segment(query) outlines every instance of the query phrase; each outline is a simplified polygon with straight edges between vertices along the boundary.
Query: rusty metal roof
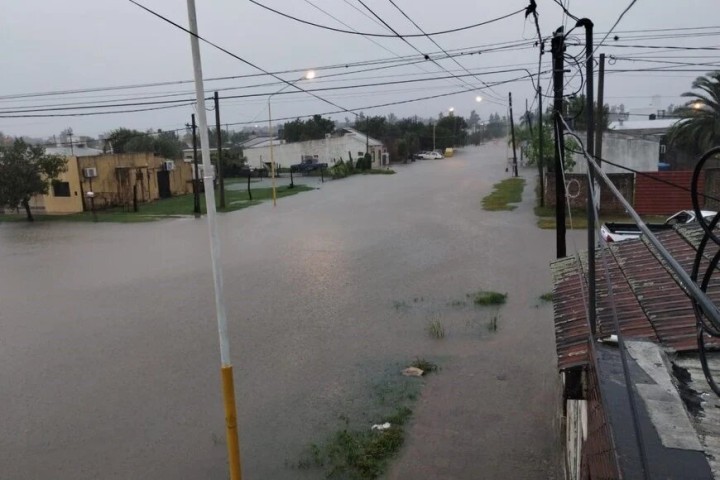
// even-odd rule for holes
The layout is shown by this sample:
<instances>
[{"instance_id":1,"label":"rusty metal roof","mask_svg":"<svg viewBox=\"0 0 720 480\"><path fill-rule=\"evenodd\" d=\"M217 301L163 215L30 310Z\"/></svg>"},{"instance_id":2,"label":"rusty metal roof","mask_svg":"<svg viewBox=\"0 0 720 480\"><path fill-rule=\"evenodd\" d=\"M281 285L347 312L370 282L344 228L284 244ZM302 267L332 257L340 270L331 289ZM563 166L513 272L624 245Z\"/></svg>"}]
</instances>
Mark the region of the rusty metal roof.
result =
<instances>
[{"instance_id":1,"label":"rusty metal roof","mask_svg":"<svg viewBox=\"0 0 720 480\"><path fill-rule=\"evenodd\" d=\"M607 268L620 327L624 336L653 341L680 352L697 351L696 324L691 301L654 249L642 239L611 243L606 256ZM586 312L586 283L587 263L586 254L559 260L553 263L555 327L558 367L562 370L588 364L587 341L590 333ZM699 226L681 226L674 230L658 233L657 237L682 266L690 273L702 232ZM606 279L605 263L599 250L596 257L597 299L597 338L603 338L615 333L612 304ZM711 282L708 292L711 299L720 301L720 278ZM704 258L700 271L706 269L710 259Z\"/></svg>"}]
</instances>

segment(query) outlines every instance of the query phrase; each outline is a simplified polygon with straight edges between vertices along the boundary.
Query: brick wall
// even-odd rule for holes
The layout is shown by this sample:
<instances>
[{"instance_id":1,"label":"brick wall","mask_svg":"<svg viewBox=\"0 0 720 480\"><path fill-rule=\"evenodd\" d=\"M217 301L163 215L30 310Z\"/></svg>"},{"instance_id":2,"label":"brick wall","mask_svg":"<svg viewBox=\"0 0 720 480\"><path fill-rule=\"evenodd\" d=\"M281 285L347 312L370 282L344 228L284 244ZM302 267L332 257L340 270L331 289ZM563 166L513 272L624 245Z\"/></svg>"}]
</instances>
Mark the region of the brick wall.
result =
<instances>
[{"instance_id":1,"label":"brick wall","mask_svg":"<svg viewBox=\"0 0 720 480\"><path fill-rule=\"evenodd\" d=\"M570 201L571 208L576 208L585 209L587 205L587 178L585 174L566 174L567 193L571 196ZM613 183L619 190L625 199L627 199L633 205L634 189L634 174L630 173L621 173L617 174L608 174L608 176ZM601 188L601 213L620 213L624 212L624 208L616 198L604 184L600 180ZM555 182L554 173L550 172L545 174L545 205L551 207L555 207Z\"/></svg>"},{"instance_id":2,"label":"brick wall","mask_svg":"<svg viewBox=\"0 0 720 480\"><path fill-rule=\"evenodd\" d=\"M638 213L644 215L669 215L681 210L693 208L690 192L661 182L655 179L663 180L690 189L691 183L692 171L664 171L643 175L637 175L635 191L635 208ZM699 186L699 191L704 193L705 177L705 171L700 175ZM701 201L701 208L705 203Z\"/></svg>"}]
</instances>

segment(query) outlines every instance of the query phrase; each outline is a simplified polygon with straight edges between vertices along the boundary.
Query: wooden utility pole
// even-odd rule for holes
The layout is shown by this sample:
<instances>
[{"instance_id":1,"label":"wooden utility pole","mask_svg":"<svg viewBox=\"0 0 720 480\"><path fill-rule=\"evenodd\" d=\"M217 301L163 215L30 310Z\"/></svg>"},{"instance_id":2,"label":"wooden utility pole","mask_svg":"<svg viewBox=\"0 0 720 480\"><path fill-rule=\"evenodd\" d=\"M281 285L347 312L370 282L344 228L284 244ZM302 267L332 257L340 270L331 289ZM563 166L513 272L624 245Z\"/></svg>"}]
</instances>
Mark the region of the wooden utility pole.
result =
<instances>
[{"instance_id":1,"label":"wooden utility pole","mask_svg":"<svg viewBox=\"0 0 720 480\"><path fill-rule=\"evenodd\" d=\"M197 139L197 127L195 118L195 114L191 114L191 124L193 140L193 153L194 175L193 184L194 206L193 212L196 217L199 217L201 213L200 207L199 184L199 169L198 162Z\"/></svg>"},{"instance_id":2,"label":"wooden utility pole","mask_svg":"<svg viewBox=\"0 0 720 480\"><path fill-rule=\"evenodd\" d=\"M600 195L599 189L595 190L594 170L588 164L587 207L587 235L588 257L588 315L591 333L596 334L596 280L595 257L595 205L593 196L590 192ZM586 146L586 151L589 157L588 162L594 162L595 141L594 92L593 33L593 23L590 19L584 18L577 22L577 26L585 26L586 36L586 104L585 109L587 129Z\"/></svg>"},{"instance_id":3,"label":"wooden utility pole","mask_svg":"<svg viewBox=\"0 0 720 480\"><path fill-rule=\"evenodd\" d=\"M223 163L222 156L223 158L222 145L222 133L220 120L219 97L217 90L214 94L214 103L216 123L217 143L217 152L218 158L216 163L217 169L217 175L219 183L220 193L220 208L224 209L226 205L225 200L225 195L223 171Z\"/></svg>"},{"instance_id":4,"label":"wooden utility pole","mask_svg":"<svg viewBox=\"0 0 720 480\"><path fill-rule=\"evenodd\" d=\"M553 77L554 99L555 151L554 160L555 186L556 233L556 258L562 258L566 257L565 198L565 186L563 172L564 140L563 134L564 130L563 124L561 119L563 102L564 70L564 30L561 26L555 33L552 39Z\"/></svg>"},{"instance_id":5,"label":"wooden utility pole","mask_svg":"<svg viewBox=\"0 0 720 480\"><path fill-rule=\"evenodd\" d=\"M537 163L539 178L539 184L540 206L545 207L545 190L543 170L544 157L543 142L543 114L542 99L543 95L539 80L539 74L538 77L537 93L538 97L538 158Z\"/></svg>"},{"instance_id":6,"label":"wooden utility pole","mask_svg":"<svg viewBox=\"0 0 720 480\"><path fill-rule=\"evenodd\" d=\"M516 146L514 125L512 103L512 95L509 91L509 110L511 130L512 143L513 153L513 176L516 177L518 176L518 168L517 161Z\"/></svg>"},{"instance_id":7,"label":"wooden utility pole","mask_svg":"<svg viewBox=\"0 0 720 480\"><path fill-rule=\"evenodd\" d=\"M604 110L604 85L605 63L605 54L601 53L599 57L598 97L597 106L599 112L596 119L596 125L595 156L598 166L601 166L602 158L602 143L604 124L606 120Z\"/></svg>"}]
</instances>

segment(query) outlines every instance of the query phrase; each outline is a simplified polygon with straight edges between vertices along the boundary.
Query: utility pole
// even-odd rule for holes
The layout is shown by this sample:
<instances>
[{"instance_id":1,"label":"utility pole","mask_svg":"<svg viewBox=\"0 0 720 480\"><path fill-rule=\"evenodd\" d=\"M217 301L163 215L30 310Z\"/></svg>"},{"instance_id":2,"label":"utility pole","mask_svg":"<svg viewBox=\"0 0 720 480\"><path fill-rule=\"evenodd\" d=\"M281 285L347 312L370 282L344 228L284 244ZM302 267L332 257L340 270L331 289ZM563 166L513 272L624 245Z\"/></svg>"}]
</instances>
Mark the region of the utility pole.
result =
<instances>
[{"instance_id":1,"label":"utility pole","mask_svg":"<svg viewBox=\"0 0 720 480\"><path fill-rule=\"evenodd\" d=\"M193 63L195 91L200 130L203 166L208 229L210 244L210 253L213 277L215 308L219 340L223 401L224 407L229 473L230 480L241 480L242 475L240 461L236 406L233 371L230 354L227 319L224 298L223 273L220 261L220 241L217 227L215 202L212 181L212 176L208 175L211 169L211 164L202 69L198 36L197 20L194 0L187 0L188 20Z\"/></svg>"},{"instance_id":2,"label":"utility pole","mask_svg":"<svg viewBox=\"0 0 720 480\"><path fill-rule=\"evenodd\" d=\"M365 154L368 155L369 153L369 134L370 122L370 118L368 115L366 122L366 149ZM363 165L365 165L365 161L363 159Z\"/></svg>"},{"instance_id":3,"label":"utility pole","mask_svg":"<svg viewBox=\"0 0 720 480\"><path fill-rule=\"evenodd\" d=\"M515 135L513 115L512 104L512 95L509 91L509 110L511 130L512 141L513 153L513 171L514 177L518 177L518 172L517 159L516 148Z\"/></svg>"},{"instance_id":4,"label":"utility pole","mask_svg":"<svg viewBox=\"0 0 720 480\"><path fill-rule=\"evenodd\" d=\"M563 131L563 124L561 120L563 99L564 73L564 30L561 26L555 32L551 43L553 70L554 103L555 147L554 163L555 177L556 241L556 258L566 258L565 197L565 186L563 172L563 158L565 153Z\"/></svg>"},{"instance_id":5,"label":"utility pole","mask_svg":"<svg viewBox=\"0 0 720 480\"><path fill-rule=\"evenodd\" d=\"M544 158L543 143L543 114L542 99L543 95L540 83L540 79L538 74L538 83L537 87L538 101L538 155L537 164L539 176L539 184L540 204L541 208L545 206L544 199L545 191L543 169Z\"/></svg>"},{"instance_id":6,"label":"utility pole","mask_svg":"<svg viewBox=\"0 0 720 480\"><path fill-rule=\"evenodd\" d=\"M195 119L195 114L191 114L191 125L193 140L193 155L194 173L193 184L194 206L193 213L197 219L201 213L200 207L199 186L199 171L198 162L197 139L197 127Z\"/></svg>"},{"instance_id":7,"label":"utility pole","mask_svg":"<svg viewBox=\"0 0 720 480\"><path fill-rule=\"evenodd\" d=\"M601 191L596 188L594 170L588 165L587 206L587 235L588 257L588 289L589 295L588 312L591 334L596 334L596 280L595 257L595 205L593 195L589 195L592 190L598 197ZM595 139L594 128L595 124L594 117L594 100L593 25L591 20L584 18L577 22L577 26L584 26L586 33L586 102L585 108L587 129L586 148L589 157L587 161L594 162L594 143Z\"/></svg>"},{"instance_id":8,"label":"utility pole","mask_svg":"<svg viewBox=\"0 0 720 480\"><path fill-rule=\"evenodd\" d=\"M436 125L437 124L433 123L433 151L435 151L436 145L436 140L435 142L436 137L436 133L435 127L436 129Z\"/></svg>"},{"instance_id":9,"label":"utility pole","mask_svg":"<svg viewBox=\"0 0 720 480\"><path fill-rule=\"evenodd\" d=\"M604 109L604 85L605 63L605 54L601 53L599 57L598 97L597 106L599 112L596 124L595 158L598 166L601 166L602 158L602 143L605 118Z\"/></svg>"},{"instance_id":10,"label":"utility pole","mask_svg":"<svg viewBox=\"0 0 720 480\"><path fill-rule=\"evenodd\" d=\"M225 200L225 195L223 171L223 163L222 156L223 158L222 145L222 133L220 120L219 97L217 90L214 94L214 103L216 124L217 144L217 152L218 156L217 163L217 173L220 191L220 208L224 209L226 205Z\"/></svg>"}]
</instances>

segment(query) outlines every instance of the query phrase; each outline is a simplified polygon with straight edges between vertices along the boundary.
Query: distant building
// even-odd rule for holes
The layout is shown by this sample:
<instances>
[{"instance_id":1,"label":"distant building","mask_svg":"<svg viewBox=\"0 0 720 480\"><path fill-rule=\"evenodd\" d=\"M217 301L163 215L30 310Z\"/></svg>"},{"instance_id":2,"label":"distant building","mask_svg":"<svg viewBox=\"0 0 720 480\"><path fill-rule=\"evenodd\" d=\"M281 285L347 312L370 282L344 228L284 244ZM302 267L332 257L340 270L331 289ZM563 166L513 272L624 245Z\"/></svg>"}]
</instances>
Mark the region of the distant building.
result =
<instances>
[{"instance_id":1,"label":"distant building","mask_svg":"<svg viewBox=\"0 0 720 480\"><path fill-rule=\"evenodd\" d=\"M65 145L59 144L55 146L46 146L45 150L47 154L59 155L68 157L71 156L80 157L97 155L101 155L105 153L103 150L95 148L89 148L85 142L73 142L72 145Z\"/></svg>"},{"instance_id":2,"label":"distant building","mask_svg":"<svg viewBox=\"0 0 720 480\"><path fill-rule=\"evenodd\" d=\"M379 168L389 163L387 151L382 142L350 127L344 127L329 135L324 139L287 143L283 141L273 144L273 155L275 163L278 168L285 167L299 163L304 159L312 158L331 166L341 159L346 162L351 158L355 162L366 153L366 145L372 157L372 168ZM243 153L250 167L270 166L270 142L268 137L263 137L263 140L253 144L246 142L243 146Z\"/></svg>"}]
</instances>

